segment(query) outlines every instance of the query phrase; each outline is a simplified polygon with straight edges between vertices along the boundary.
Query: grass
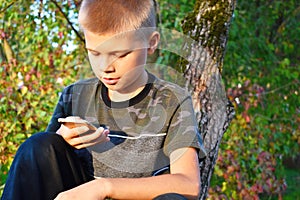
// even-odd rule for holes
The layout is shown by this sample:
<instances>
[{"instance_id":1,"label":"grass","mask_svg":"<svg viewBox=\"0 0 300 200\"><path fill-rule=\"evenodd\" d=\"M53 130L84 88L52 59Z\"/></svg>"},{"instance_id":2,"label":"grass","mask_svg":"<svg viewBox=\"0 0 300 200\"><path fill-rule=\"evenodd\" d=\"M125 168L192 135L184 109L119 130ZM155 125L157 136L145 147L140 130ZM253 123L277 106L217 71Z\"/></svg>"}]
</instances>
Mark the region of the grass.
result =
<instances>
[{"instance_id":1,"label":"grass","mask_svg":"<svg viewBox=\"0 0 300 200\"><path fill-rule=\"evenodd\" d=\"M298 169L285 168L284 171L284 173L286 178L287 188L285 192L285 193L282 194L282 200L300 200L300 169L296 170ZM281 199L277 196L279 195L266 196L268 195L263 195L261 198L261 200L277 200Z\"/></svg>"},{"instance_id":2,"label":"grass","mask_svg":"<svg viewBox=\"0 0 300 200\"><path fill-rule=\"evenodd\" d=\"M300 169L297 170L295 169L290 169L286 168L285 170L287 185L287 189L284 195L283 194L283 199L286 200L300 200ZM298 167L300 168L300 166Z\"/></svg>"}]
</instances>

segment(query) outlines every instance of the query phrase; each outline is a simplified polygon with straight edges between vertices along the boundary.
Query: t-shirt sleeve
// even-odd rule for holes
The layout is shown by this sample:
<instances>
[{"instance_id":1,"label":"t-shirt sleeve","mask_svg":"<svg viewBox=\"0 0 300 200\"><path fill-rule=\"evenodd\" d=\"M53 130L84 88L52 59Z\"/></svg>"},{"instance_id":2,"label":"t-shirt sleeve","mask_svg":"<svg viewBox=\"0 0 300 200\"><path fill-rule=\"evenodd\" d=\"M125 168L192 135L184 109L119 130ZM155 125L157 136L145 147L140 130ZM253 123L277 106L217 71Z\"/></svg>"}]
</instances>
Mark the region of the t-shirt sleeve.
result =
<instances>
[{"instance_id":1,"label":"t-shirt sleeve","mask_svg":"<svg viewBox=\"0 0 300 200\"><path fill-rule=\"evenodd\" d=\"M58 118L64 118L70 115L71 115L72 99L72 95L71 88L70 86L66 88L65 88L59 98L59 100L55 108L54 112L50 121L46 129L46 132L56 132L60 127L60 123L58 122Z\"/></svg>"},{"instance_id":2,"label":"t-shirt sleeve","mask_svg":"<svg viewBox=\"0 0 300 200\"><path fill-rule=\"evenodd\" d=\"M190 96L186 97L178 106L173 115L170 121L169 126L168 132L166 138L164 146L164 150L165 154L169 156L174 150L187 147L192 147L198 150L199 158L203 158L206 156L206 152L202 142L202 138L200 134L195 116L191 98Z\"/></svg>"}]
</instances>

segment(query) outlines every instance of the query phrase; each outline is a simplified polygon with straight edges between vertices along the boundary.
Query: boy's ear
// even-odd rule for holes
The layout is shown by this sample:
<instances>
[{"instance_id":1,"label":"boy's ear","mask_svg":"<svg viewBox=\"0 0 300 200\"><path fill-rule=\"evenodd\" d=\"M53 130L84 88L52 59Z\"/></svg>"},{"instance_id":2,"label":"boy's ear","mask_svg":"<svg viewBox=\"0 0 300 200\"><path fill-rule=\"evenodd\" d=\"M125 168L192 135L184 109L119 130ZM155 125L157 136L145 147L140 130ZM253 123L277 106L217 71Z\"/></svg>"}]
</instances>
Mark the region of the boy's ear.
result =
<instances>
[{"instance_id":1,"label":"boy's ear","mask_svg":"<svg viewBox=\"0 0 300 200\"><path fill-rule=\"evenodd\" d=\"M153 54L157 48L160 40L160 36L159 32L156 31L152 33L150 37L149 42L148 54Z\"/></svg>"}]
</instances>

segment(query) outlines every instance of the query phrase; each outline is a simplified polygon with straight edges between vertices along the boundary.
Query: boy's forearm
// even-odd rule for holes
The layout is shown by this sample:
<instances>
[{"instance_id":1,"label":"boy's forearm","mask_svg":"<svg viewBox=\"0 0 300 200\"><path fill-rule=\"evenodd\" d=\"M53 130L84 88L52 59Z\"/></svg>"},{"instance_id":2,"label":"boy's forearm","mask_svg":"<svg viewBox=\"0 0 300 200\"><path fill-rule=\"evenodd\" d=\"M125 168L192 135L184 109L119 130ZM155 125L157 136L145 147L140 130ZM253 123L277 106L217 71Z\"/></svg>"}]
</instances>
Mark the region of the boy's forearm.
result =
<instances>
[{"instance_id":1,"label":"boy's forearm","mask_svg":"<svg viewBox=\"0 0 300 200\"><path fill-rule=\"evenodd\" d=\"M169 193L178 193L183 195L189 199L197 199L199 191L199 183L195 181L189 179L185 176L181 174L167 174L153 177L141 178L102 178L97 181L99 185L99 191L101 186L105 186L101 188L106 190L107 197L110 197L114 199L151 199L162 194Z\"/></svg>"}]
</instances>

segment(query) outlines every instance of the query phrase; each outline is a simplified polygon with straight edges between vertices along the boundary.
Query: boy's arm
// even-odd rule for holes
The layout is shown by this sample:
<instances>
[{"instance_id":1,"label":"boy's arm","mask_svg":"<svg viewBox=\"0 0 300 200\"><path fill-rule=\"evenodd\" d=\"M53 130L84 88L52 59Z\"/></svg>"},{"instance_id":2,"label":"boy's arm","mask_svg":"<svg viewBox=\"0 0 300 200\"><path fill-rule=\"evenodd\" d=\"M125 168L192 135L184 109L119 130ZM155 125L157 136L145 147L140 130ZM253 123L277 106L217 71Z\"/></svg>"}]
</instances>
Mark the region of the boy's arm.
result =
<instances>
[{"instance_id":1,"label":"boy's arm","mask_svg":"<svg viewBox=\"0 0 300 200\"><path fill-rule=\"evenodd\" d=\"M141 178L102 178L94 180L60 194L57 199L72 199L72 200L85 198L86 199L102 199L105 197L110 197L114 199L152 199L162 194L169 193L178 193L183 195L190 199L196 199L199 194L200 181L198 156L195 148L183 148L175 151L171 154L171 174L168 174L151 177Z\"/></svg>"},{"instance_id":2,"label":"boy's arm","mask_svg":"<svg viewBox=\"0 0 300 200\"><path fill-rule=\"evenodd\" d=\"M157 196L161 194L168 193L178 193L183 195L189 198L194 199L198 196L199 190L200 180L198 158L195 148L185 148L174 151L171 155L171 174L167 174L163 175L145 178L133 179L104 179L105 185L107 185L108 193L109 197L120 199L152 199ZM182 150L186 152L178 158L178 154L182 154Z\"/></svg>"},{"instance_id":3,"label":"boy's arm","mask_svg":"<svg viewBox=\"0 0 300 200\"><path fill-rule=\"evenodd\" d=\"M72 86L67 86L62 92L60 96L57 104L55 108L54 112L48 125L46 129L46 132L55 132L59 129L61 125L58 121L58 118L63 118L68 116L71 115L72 111L72 98L68 98L71 97L72 90Z\"/></svg>"}]
</instances>

